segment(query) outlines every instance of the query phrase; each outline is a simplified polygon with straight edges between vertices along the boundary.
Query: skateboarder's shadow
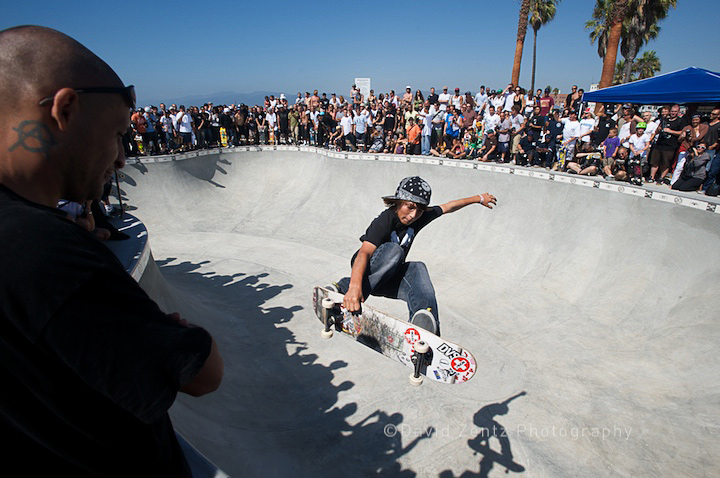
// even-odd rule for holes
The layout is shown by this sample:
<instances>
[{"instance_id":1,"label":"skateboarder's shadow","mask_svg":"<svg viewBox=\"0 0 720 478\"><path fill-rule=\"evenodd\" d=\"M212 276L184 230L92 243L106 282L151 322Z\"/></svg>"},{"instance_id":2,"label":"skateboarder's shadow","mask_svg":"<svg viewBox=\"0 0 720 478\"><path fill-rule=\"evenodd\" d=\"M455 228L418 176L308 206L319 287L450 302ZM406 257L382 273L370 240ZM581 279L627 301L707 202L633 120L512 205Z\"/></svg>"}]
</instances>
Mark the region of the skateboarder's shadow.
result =
<instances>
[{"instance_id":1,"label":"skateboarder's shadow","mask_svg":"<svg viewBox=\"0 0 720 478\"><path fill-rule=\"evenodd\" d=\"M486 478L496 463L505 468L506 473L510 471L519 473L525 471L524 467L514 461L510 443L506 429L494 419L499 415L506 415L509 410L508 403L519 397L527 394L523 391L509 398L503 402L488 405L479 410L474 416L473 421L474 425L478 431L478 435L468 441L468 445L475 450L474 454L481 454L480 468L477 473L467 471L462 474L461 478L479 477ZM491 437L500 443L500 452L496 451L491 448ZM451 471L445 471L439 477L448 478L452 476Z\"/></svg>"}]
</instances>

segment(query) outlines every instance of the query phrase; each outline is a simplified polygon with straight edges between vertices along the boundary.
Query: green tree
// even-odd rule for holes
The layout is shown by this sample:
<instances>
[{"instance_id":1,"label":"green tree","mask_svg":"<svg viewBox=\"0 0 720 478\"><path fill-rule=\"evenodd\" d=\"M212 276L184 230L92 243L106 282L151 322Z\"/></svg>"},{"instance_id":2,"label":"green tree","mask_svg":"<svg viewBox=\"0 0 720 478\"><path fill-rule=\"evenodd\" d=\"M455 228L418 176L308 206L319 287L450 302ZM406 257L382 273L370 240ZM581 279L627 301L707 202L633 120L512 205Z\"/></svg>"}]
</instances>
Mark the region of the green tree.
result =
<instances>
[{"instance_id":1,"label":"green tree","mask_svg":"<svg viewBox=\"0 0 720 478\"><path fill-rule=\"evenodd\" d=\"M619 60L616 65L613 77L612 85L618 85L624 83L624 76L626 61L624 60ZM635 81L636 78L631 78L630 82L631 81Z\"/></svg>"},{"instance_id":2,"label":"green tree","mask_svg":"<svg viewBox=\"0 0 720 478\"><path fill-rule=\"evenodd\" d=\"M637 78L640 79L648 78L652 77L661 70L661 63L654 50L644 51L642 56L635 61L633 71L637 74Z\"/></svg>"},{"instance_id":3,"label":"green tree","mask_svg":"<svg viewBox=\"0 0 720 478\"><path fill-rule=\"evenodd\" d=\"M631 73L628 81L634 81L652 77L661 70L661 63L654 50L644 51L642 56L636 59L631 70ZM626 60L621 60L617 62L613 79L613 85L626 83Z\"/></svg>"},{"instance_id":4,"label":"green tree","mask_svg":"<svg viewBox=\"0 0 720 478\"><path fill-rule=\"evenodd\" d=\"M623 21L629 6L629 0L613 0L611 14L606 18L608 34L605 55L603 59L603 66L599 86L600 90L611 85L619 47L623 26ZM595 107L598 112L603 106L599 104Z\"/></svg>"},{"instance_id":5,"label":"green tree","mask_svg":"<svg viewBox=\"0 0 720 478\"><path fill-rule=\"evenodd\" d=\"M677 0L631 0L627 15L626 15L621 47L621 52L626 61L623 82L629 82L634 68L635 59L642 46L658 36L660 29L658 23L667 17L669 10L676 7Z\"/></svg>"},{"instance_id":6,"label":"green tree","mask_svg":"<svg viewBox=\"0 0 720 478\"><path fill-rule=\"evenodd\" d=\"M598 56L603 60L606 55L608 38L613 8L613 0L597 0L592 15L592 19L586 22L585 28L591 30L590 35L590 39L593 44L597 42Z\"/></svg>"},{"instance_id":7,"label":"green tree","mask_svg":"<svg viewBox=\"0 0 720 478\"><path fill-rule=\"evenodd\" d=\"M533 30L534 35L533 42L533 59L531 79L531 91L535 91L536 57L537 35L539 29L551 21L554 17L556 13L556 8L560 0L531 0L529 12L529 22Z\"/></svg>"},{"instance_id":8,"label":"green tree","mask_svg":"<svg viewBox=\"0 0 720 478\"><path fill-rule=\"evenodd\" d=\"M518 85L525 38L527 32L528 18L531 0L522 0L519 13L517 38L516 39L516 47L512 73L511 83L516 86Z\"/></svg>"},{"instance_id":9,"label":"green tree","mask_svg":"<svg viewBox=\"0 0 720 478\"><path fill-rule=\"evenodd\" d=\"M624 58L622 82L631 81L634 61L640 49L650 40L656 38L659 33L660 29L657 23L666 17L671 7L675 8L677 0L624 0L627 4L624 17L622 21L620 50ZM591 20L585 23L585 28L591 30L590 35L591 43L597 43L598 55L605 60L610 32L610 27L618 0L597 0Z\"/></svg>"}]
</instances>

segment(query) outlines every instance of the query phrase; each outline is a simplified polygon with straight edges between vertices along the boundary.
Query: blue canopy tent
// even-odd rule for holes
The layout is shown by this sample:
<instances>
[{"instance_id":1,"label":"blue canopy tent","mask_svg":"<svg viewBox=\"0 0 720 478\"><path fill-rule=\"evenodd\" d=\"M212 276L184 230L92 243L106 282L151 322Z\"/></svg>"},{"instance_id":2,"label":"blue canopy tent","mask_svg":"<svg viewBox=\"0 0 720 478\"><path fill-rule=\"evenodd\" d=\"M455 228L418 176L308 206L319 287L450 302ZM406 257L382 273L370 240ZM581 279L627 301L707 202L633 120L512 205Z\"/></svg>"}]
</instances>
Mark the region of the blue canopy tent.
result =
<instances>
[{"instance_id":1,"label":"blue canopy tent","mask_svg":"<svg viewBox=\"0 0 720 478\"><path fill-rule=\"evenodd\" d=\"M695 67L689 67L684 69L661 75L624 84L584 93L582 102L615 103L630 103L654 105L658 105L675 103L682 104L698 103L702 104L713 103L720 103L720 73L715 72Z\"/></svg>"}]
</instances>

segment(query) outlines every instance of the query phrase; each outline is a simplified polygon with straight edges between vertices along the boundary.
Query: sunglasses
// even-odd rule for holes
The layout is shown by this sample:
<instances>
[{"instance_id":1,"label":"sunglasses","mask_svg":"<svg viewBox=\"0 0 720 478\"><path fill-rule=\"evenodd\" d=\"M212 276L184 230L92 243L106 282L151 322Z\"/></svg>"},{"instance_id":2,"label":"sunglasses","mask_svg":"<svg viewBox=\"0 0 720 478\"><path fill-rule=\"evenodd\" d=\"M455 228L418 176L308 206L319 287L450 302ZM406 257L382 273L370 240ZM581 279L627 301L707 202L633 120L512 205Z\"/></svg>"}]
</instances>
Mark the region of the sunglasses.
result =
<instances>
[{"instance_id":1,"label":"sunglasses","mask_svg":"<svg viewBox=\"0 0 720 478\"><path fill-rule=\"evenodd\" d=\"M118 87L98 87L76 88L73 90L79 94L92 93L115 94L120 94L123 98L130 109L135 110L136 98L134 85L128 85L130 86ZM38 104L40 106L51 104L54 99L54 95L41 99Z\"/></svg>"}]
</instances>

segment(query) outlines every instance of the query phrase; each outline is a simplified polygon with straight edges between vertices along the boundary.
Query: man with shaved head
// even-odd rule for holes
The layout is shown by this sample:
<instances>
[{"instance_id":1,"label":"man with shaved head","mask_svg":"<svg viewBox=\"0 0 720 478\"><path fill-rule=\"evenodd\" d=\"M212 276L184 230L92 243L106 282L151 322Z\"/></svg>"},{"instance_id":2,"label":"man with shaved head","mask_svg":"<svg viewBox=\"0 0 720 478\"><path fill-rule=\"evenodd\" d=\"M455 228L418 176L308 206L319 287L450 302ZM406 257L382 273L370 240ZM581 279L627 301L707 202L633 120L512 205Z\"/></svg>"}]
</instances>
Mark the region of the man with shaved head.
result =
<instances>
[{"instance_id":1,"label":"man with shaved head","mask_svg":"<svg viewBox=\"0 0 720 478\"><path fill-rule=\"evenodd\" d=\"M81 44L59 32L44 27L26 26L0 31L0 209L0 262L3 268L0 281L0 438L13 447L2 463L7 470L22 470L26 476L167 476L191 476L167 413L179 390L197 397L218 388L224 366L214 341L204 329L189 324L177 314L165 314L130 277L112 253L90 233L69 220L54 208L60 199L82 202L99 197L108 178L126 162L120 137L127 131L135 97L133 86L125 86L109 66Z\"/></svg>"}]
</instances>

